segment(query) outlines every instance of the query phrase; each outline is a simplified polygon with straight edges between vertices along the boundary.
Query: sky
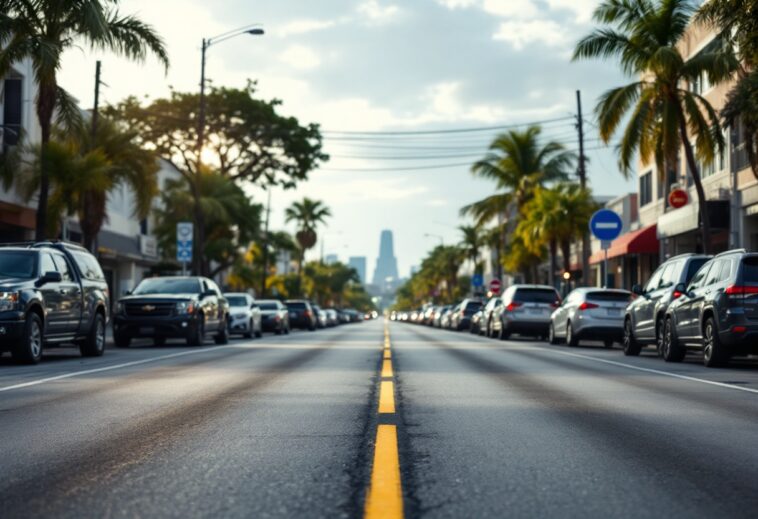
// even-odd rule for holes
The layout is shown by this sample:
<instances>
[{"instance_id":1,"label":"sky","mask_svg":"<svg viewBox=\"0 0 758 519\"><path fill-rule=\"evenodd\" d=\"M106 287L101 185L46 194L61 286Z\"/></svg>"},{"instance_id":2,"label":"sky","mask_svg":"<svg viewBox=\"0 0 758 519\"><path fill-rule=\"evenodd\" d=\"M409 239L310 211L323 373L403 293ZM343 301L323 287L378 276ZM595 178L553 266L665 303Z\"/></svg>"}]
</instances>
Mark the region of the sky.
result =
<instances>
[{"instance_id":1,"label":"sky","mask_svg":"<svg viewBox=\"0 0 758 519\"><path fill-rule=\"evenodd\" d=\"M282 100L281 113L297 117L301 123L319 123L323 132L325 151L333 157L295 190L272 192L272 229L285 228L284 207L305 196L322 200L334 213L320 234L325 254L335 253L345 262L349 256L367 256L370 279L378 252L381 229L392 229L401 277L408 275L434 245L460 242L459 225L469 223L458 215L460 207L493 193L493 185L470 174L470 164L485 153L488 145L502 127L524 128L531 122L548 121L543 126L543 141L558 140L571 149L578 149L574 120L577 89L582 91L590 184L597 195L620 195L634 190L634 183L620 174L613 151L599 141L592 111L600 93L627 81L613 62L570 62L574 43L592 28L591 13L598 2L591 0L287 0L252 2L248 0L121 0L121 13L136 14L164 37L172 60L168 73L152 58L141 64L82 48L66 53L58 81L88 108L93 104L95 59L103 61L101 103L115 103L131 94L147 99L166 96L170 90L195 91L199 85L201 40L249 24L261 24L267 34L260 36L243 35L208 48L206 75L215 86L243 87L248 79L257 80L259 96ZM257 202L266 202L263 192L251 190ZM314 259L320 256L322 243L308 253Z\"/></svg>"}]
</instances>

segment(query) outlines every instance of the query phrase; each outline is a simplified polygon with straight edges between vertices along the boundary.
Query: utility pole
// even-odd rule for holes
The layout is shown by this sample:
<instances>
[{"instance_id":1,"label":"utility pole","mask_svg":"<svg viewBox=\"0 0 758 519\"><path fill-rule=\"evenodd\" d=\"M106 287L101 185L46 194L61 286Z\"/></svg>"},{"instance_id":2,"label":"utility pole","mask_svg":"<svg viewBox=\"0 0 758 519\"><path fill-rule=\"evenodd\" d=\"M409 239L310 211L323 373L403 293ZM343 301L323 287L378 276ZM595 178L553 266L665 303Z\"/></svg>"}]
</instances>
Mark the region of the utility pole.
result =
<instances>
[{"instance_id":1,"label":"utility pole","mask_svg":"<svg viewBox=\"0 0 758 519\"><path fill-rule=\"evenodd\" d=\"M261 285L260 298L265 297L268 266L268 236L270 216L271 206L271 193L272 187L268 187L268 196L264 231L262 252L263 256L263 264Z\"/></svg>"},{"instance_id":2,"label":"utility pole","mask_svg":"<svg viewBox=\"0 0 758 519\"><path fill-rule=\"evenodd\" d=\"M577 126L579 145L579 151L578 174L581 188L585 190L587 186L586 171L586 159L584 151L584 142L583 119L581 99L581 90L576 90L577 108ZM589 286L589 267L590 245L589 230L585 229L582 238L582 249L581 253L582 273L582 281L585 286Z\"/></svg>"},{"instance_id":3,"label":"utility pole","mask_svg":"<svg viewBox=\"0 0 758 519\"><path fill-rule=\"evenodd\" d=\"M97 59L96 64L95 80L94 99L94 103L91 122L91 130L93 145L96 138L99 113L98 114L99 106L99 94L101 82L101 61Z\"/></svg>"}]
</instances>

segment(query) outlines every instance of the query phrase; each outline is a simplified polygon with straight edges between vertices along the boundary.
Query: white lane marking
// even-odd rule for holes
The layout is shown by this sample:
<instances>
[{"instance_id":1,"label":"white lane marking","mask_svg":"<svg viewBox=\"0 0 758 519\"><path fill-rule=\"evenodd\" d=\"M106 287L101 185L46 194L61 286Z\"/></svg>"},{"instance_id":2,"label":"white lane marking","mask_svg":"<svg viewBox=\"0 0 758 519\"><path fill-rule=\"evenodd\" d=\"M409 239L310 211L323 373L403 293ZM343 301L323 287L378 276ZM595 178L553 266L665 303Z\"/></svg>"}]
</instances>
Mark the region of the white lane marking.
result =
<instances>
[{"instance_id":1,"label":"white lane marking","mask_svg":"<svg viewBox=\"0 0 758 519\"><path fill-rule=\"evenodd\" d=\"M673 373L655 369L636 366L620 362L597 358L585 355L531 346L527 346L526 349L549 352L593 361L597 362L649 373L657 374L674 378L695 382L752 393L758 394L758 389L748 388L726 383L708 380L690 376Z\"/></svg>"}]
</instances>

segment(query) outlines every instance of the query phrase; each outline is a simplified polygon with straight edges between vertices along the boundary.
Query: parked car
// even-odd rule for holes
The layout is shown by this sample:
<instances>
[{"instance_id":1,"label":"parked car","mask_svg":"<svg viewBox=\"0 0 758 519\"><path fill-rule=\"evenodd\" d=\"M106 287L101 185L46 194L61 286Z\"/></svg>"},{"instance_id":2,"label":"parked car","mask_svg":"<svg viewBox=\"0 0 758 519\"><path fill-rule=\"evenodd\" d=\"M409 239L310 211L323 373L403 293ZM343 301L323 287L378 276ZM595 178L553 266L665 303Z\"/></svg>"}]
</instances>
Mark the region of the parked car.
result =
<instances>
[{"instance_id":1,"label":"parked car","mask_svg":"<svg viewBox=\"0 0 758 519\"><path fill-rule=\"evenodd\" d=\"M434 316L432 323L432 326L439 328L443 327L442 326L442 318L445 313L450 309L450 306L444 305L446 306L438 306L435 311Z\"/></svg>"},{"instance_id":2,"label":"parked car","mask_svg":"<svg viewBox=\"0 0 758 519\"><path fill-rule=\"evenodd\" d=\"M482 323L480 326L480 333L488 337L494 337L493 321L499 317L499 310L502 305L502 298L499 296L494 296L484 306L482 310Z\"/></svg>"},{"instance_id":3,"label":"parked car","mask_svg":"<svg viewBox=\"0 0 758 519\"><path fill-rule=\"evenodd\" d=\"M62 242L41 242L39 243L0 247L0 351L10 351L15 360L26 363L37 363L41 360L43 348L70 343L77 344L83 356L102 356L105 349L105 332L109 314L110 302L109 290L98 261L85 249L76 245Z\"/></svg>"},{"instance_id":4,"label":"parked car","mask_svg":"<svg viewBox=\"0 0 758 519\"><path fill-rule=\"evenodd\" d=\"M312 304L311 306L315 316L316 320L316 326L321 329L326 328L327 324L326 323L326 313L318 305Z\"/></svg>"},{"instance_id":5,"label":"parked car","mask_svg":"<svg viewBox=\"0 0 758 519\"><path fill-rule=\"evenodd\" d=\"M445 329L451 329L452 323L452 316L455 310L456 306L448 306L442 315L440 321L440 328Z\"/></svg>"},{"instance_id":6,"label":"parked car","mask_svg":"<svg viewBox=\"0 0 758 519\"><path fill-rule=\"evenodd\" d=\"M581 340L602 340L606 348L611 348L614 342L620 342L623 337L624 311L631 300L631 293L625 290L594 288L577 288L570 293L559 307L552 313L548 337L549 344L555 344L564 339L569 346L577 346Z\"/></svg>"},{"instance_id":7,"label":"parked car","mask_svg":"<svg viewBox=\"0 0 758 519\"><path fill-rule=\"evenodd\" d=\"M542 338L547 338L552 313L561 303L560 295L555 288L545 285L534 285L520 284L510 286L501 297L502 304L492 326L494 333L502 340L507 339L513 334L536 336Z\"/></svg>"},{"instance_id":8,"label":"parked car","mask_svg":"<svg viewBox=\"0 0 758 519\"><path fill-rule=\"evenodd\" d=\"M340 324L339 315L336 309L330 308L325 310L326 314L326 322L328 327L332 327L336 326Z\"/></svg>"},{"instance_id":9,"label":"parked car","mask_svg":"<svg viewBox=\"0 0 758 519\"><path fill-rule=\"evenodd\" d=\"M272 332L276 334L288 334L290 330L289 312L286 306L279 300L258 300L256 305L260 308L261 314L262 330L268 332Z\"/></svg>"},{"instance_id":10,"label":"parked car","mask_svg":"<svg viewBox=\"0 0 758 519\"><path fill-rule=\"evenodd\" d=\"M113 320L114 341L117 347L127 348L133 338L151 338L156 345L163 345L168 338L184 338L188 345L202 345L207 334L211 334L218 345L228 343L229 304L214 281L204 277L156 277L143 279L132 292L118 301Z\"/></svg>"},{"instance_id":11,"label":"parked car","mask_svg":"<svg viewBox=\"0 0 758 519\"><path fill-rule=\"evenodd\" d=\"M458 331L467 330L471 327L471 318L482 306L482 302L477 299L465 299L460 304L455 307L451 316L450 328Z\"/></svg>"},{"instance_id":12,"label":"parked car","mask_svg":"<svg viewBox=\"0 0 758 519\"><path fill-rule=\"evenodd\" d=\"M472 315L470 321L469 332L472 334L481 335L481 328L482 320L484 312L484 306L480 306L478 310Z\"/></svg>"},{"instance_id":13,"label":"parked car","mask_svg":"<svg viewBox=\"0 0 758 519\"><path fill-rule=\"evenodd\" d=\"M758 255L741 249L727 252L718 255L704 265L695 275L687 287L680 282L674 289L682 294L667 308L663 337L662 354L666 361L674 362L683 360L689 347L702 350L704 364L710 368L726 364L731 357L758 353Z\"/></svg>"},{"instance_id":14,"label":"parked car","mask_svg":"<svg viewBox=\"0 0 758 519\"><path fill-rule=\"evenodd\" d=\"M262 333L261 310L252 296L246 293L225 293L224 296L227 300L230 308L229 331L230 334L241 334L246 338L261 337Z\"/></svg>"},{"instance_id":15,"label":"parked car","mask_svg":"<svg viewBox=\"0 0 758 519\"><path fill-rule=\"evenodd\" d=\"M652 274L644 288L638 285L632 286L632 292L638 296L626 309L624 321L623 350L625 355L632 356L638 356L643 346L655 344L659 354L662 354L662 333L666 311L670 303L681 295L680 291L676 290L677 285L681 284L688 285L698 270L709 260L710 256L699 254L684 254L673 257L666 261Z\"/></svg>"},{"instance_id":16,"label":"parked car","mask_svg":"<svg viewBox=\"0 0 758 519\"><path fill-rule=\"evenodd\" d=\"M289 312L289 320L292 327L302 329L313 331L317 330L317 317L310 303L304 300L288 300L284 302Z\"/></svg>"}]
</instances>

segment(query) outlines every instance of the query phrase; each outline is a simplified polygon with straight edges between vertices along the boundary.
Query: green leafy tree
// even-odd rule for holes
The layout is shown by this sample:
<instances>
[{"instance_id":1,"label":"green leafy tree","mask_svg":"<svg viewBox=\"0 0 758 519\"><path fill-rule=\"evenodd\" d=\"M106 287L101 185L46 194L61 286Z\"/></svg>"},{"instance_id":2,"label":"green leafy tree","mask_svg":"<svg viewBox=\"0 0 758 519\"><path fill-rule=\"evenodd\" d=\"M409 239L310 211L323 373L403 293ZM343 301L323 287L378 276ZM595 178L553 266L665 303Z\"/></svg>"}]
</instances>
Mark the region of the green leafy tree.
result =
<instances>
[{"instance_id":1,"label":"green leafy tree","mask_svg":"<svg viewBox=\"0 0 758 519\"><path fill-rule=\"evenodd\" d=\"M329 157L322 152L322 138L317 124L301 125L296 118L284 116L276 112L282 101L256 99L255 83L249 82L245 89L213 88L206 97L206 145L200 157L197 152L197 143L199 94L172 92L171 97L155 100L144 106L136 97L130 97L106 112L124 121L138 132L145 145L156 150L158 154L171 159L184 177L192 195L193 219L195 223L195 246L202 254L196 254L195 272L200 273L203 266L200 259L205 248L205 241L203 220L200 164L210 164L220 175L238 182L264 186L277 185L290 189L307 179L309 173Z\"/></svg>"},{"instance_id":2,"label":"green leafy tree","mask_svg":"<svg viewBox=\"0 0 758 519\"><path fill-rule=\"evenodd\" d=\"M237 263L248 248L251 242L259 238L262 206L251 201L245 193L235 182L224 176L212 171L201 171L199 187L202 194L200 202L204 218L206 239L203 270L213 276ZM168 180L162 195L162 209L157 210L158 222L156 234L163 251L170 257L175 256L176 223L192 219L194 198L185 178Z\"/></svg>"},{"instance_id":3,"label":"green leafy tree","mask_svg":"<svg viewBox=\"0 0 758 519\"><path fill-rule=\"evenodd\" d=\"M724 142L718 115L707 100L686 88L704 73L713 84L728 79L737 68L736 57L723 46L712 52L704 52L686 62L678 46L690 23L694 8L689 0L604 0L594 11L594 20L602 26L578 42L574 52L574 60L594 58L618 60L623 71L634 78L633 82L610 90L602 95L595 109L599 124L601 139L607 144L624 124L619 146L620 166L626 176L634 170L637 152L645 163L654 161L661 176L675 169L680 148L684 147L685 160L696 189L699 203L703 248L707 253L711 248L710 224L698 162L712 163L717 151L723 150Z\"/></svg>"},{"instance_id":4,"label":"green leafy tree","mask_svg":"<svg viewBox=\"0 0 758 519\"><path fill-rule=\"evenodd\" d=\"M305 197L302 201L293 202L292 205L285 210L285 222L295 222L297 229L295 237L299 245L298 272L302 272L304 257L307 250L315 246L318 238L316 230L319 224L325 223L326 219L331 216L331 211L323 202Z\"/></svg>"},{"instance_id":5,"label":"green leafy tree","mask_svg":"<svg viewBox=\"0 0 758 519\"><path fill-rule=\"evenodd\" d=\"M66 51L84 44L96 49L107 49L126 57L141 61L152 51L167 68L169 60L163 41L151 27L133 16L124 16L118 13L118 0L0 0L0 39L3 43L0 49L0 77L5 76L15 62L27 58L31 59L38 89L36 100L36 111L41 130L39 189L36 231L36 240L44 239L48 228L48 199L50 183L50 166L46 161L48 157L47 144L51 141L54 114L59 123L73 126L80 121L79 111L74 100L58 84L57 75L62 65L62 57Z\"/></svg>"},{"instance_id":6,"label":"green leafy tree","mask_svg":"<svg viewBox=\"0 0 758 519\"><path fill-rule=\"evenodd\" d=\"M724 122L735 128L741 123L745 131L745 145L754 175L758 178L758 0L710 0L700 7L696 19L718 30L720 40L727 43L736 51L741 64L738 71L736 84L729 91L726 103L721 112Z\"/></svg>"},{"instance_id":7,"label":"green leafy tree","mask_svg":"<svg viewBox=\"0 0 758 519\"><path fill-rule=\"evenodd\" d=\"M485 244L485 238L482 229L477 226L459 226L459 230L461 231L463 238L459 245L462 249L463 253L471 263L473 265L475 273L482 273L482 265L480 262L481 251Z\"/></svg>"}]
</instances>

